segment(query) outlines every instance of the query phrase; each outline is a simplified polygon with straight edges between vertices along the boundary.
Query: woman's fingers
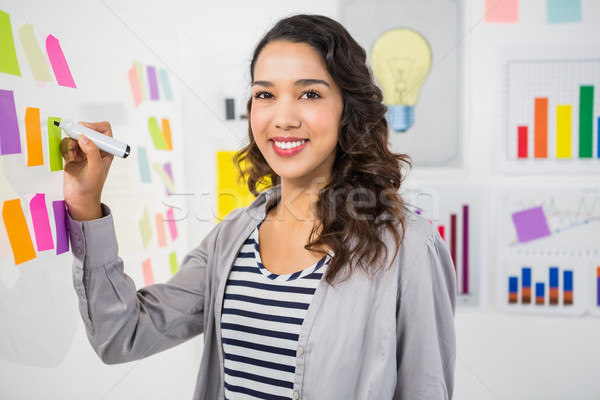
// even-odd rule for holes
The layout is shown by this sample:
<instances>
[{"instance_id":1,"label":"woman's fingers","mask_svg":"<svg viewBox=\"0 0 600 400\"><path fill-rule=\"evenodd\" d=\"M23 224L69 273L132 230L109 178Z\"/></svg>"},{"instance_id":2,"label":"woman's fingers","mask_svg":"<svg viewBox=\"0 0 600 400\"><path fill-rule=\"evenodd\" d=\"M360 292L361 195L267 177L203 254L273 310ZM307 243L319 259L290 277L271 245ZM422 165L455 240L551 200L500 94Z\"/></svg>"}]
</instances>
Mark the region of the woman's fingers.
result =
<instances>
[{"instance_id":1,"label":"woman's fingers","mask_svg":"<svg viewBox=\"0 0 600 400\"><path fill-rule=\"evenodd\" d=\"M60 149L63 159L67 162L74 161L78 161L77 158L79 146L78 142L68 137L62 139L60 145Z\"/></svg>"}]
</instances>

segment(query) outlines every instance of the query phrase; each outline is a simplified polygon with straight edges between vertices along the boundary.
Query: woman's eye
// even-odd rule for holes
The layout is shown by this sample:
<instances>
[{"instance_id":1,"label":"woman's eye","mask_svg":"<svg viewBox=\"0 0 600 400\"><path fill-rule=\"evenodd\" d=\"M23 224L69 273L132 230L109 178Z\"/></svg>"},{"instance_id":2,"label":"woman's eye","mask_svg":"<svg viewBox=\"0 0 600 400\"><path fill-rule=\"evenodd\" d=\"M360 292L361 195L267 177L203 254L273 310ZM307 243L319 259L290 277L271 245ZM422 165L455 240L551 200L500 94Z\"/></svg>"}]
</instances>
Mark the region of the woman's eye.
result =
<instances>
[{"instance_id":1,"label":"woman's eye","mask_svg":"<svg viewBox=\"0 0 600 400\"><path fill-rule=\"evenodd\" d=\"M302 98L311 99L316 99L321 97L319 93L315 91L307 91L302 94Z\"/></svg>"},{"instance_id":2,"label":"woman's eye","mask_svg":"<svg viewBox=\"0 0 600 400\"><path fill-rule=\"evenodd\" d=\"M273 98L273 95L271 93L267 92L257 92L254 96L254 98L259 99L268 99Z\"/></svg>"}]
</instances>

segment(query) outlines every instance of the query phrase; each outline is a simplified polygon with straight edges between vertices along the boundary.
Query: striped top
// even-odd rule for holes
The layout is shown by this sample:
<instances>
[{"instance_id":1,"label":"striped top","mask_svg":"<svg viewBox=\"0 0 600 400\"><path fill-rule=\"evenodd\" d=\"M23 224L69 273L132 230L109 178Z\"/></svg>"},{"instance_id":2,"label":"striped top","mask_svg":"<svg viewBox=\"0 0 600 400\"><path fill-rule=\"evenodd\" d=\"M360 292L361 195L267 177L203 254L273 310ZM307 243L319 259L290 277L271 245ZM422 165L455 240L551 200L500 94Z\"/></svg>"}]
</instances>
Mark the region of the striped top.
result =
<instances>
[{"instance_id":1,"label":"striped top","mask_svg":"<svg viewBox=\"0 0 600 400\"><path fill-rule=\"evenodd\" d=\"M222 315L221 326L224 356L224 370L225 398L230 400L239 399L291 399L293 395L293 388L297 349L301 326L314 293L329 261L328 255L309 268L287 275L278 275L270 273L262 264L260 258L257 227L244 243L233 265L226 287Z\"/></svg>"}]
</instances>

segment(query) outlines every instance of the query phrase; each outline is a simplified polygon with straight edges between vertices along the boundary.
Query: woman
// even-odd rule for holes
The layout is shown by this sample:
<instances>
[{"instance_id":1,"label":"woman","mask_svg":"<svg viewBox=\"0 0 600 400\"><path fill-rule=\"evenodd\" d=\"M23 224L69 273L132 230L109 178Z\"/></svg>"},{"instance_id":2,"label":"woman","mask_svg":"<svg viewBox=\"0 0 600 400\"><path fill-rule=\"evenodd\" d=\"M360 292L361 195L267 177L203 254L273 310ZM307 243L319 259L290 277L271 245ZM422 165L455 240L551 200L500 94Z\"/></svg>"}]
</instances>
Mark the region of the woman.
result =
<instances>
[{"instance_id":1,"label":"woman","mask_svg":"<svg viewBox=\"0 0 600 400\"><path fill-rule=\"evenodd\" d=\"M249 161L248 186L258 197L248 208L235 210L186 256L179 270L168 283L149 286L136 291L118 256L110 210L100 203L100 195L112 158L81 136L78 143L65 138L62 148L66 160L64 193L71 219L70 231L75 259L74 277L82 315L91 344L105 363L127 362L154 354L204 332L205 344L194 398L211 400L221 398L292 399L446 399L452 396L455 355L453 316L455 304L454 268L444 243L427 222L407 211L397 193L409 158L390 152L387 145L388 131L382 97L366 65L365 52L339 23L322 16L298 15L279 21L258 44L251 63L252 96L248 103L250 144L237 155L238 162ZM111 136L109 123L95 123L88 126ZM270 179L274 186L258 194L256 186Z\"/></svg>"}]
</instances>

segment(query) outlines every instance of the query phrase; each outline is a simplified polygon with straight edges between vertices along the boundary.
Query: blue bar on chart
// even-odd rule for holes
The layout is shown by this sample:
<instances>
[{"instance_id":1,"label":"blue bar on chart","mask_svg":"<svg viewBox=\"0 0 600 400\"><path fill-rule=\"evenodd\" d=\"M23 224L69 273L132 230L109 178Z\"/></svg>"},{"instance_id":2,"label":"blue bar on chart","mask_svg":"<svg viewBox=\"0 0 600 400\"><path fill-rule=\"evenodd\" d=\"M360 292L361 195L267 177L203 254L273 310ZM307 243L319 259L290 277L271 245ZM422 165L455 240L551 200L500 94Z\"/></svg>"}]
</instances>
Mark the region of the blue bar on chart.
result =
<instances>
[{"instance_id":1,"label":"blue bar on chart","mask_svg":"<svg viewBox=\"0 0 600 400\"><path fill-rule=\"evenodd\" d=\"M549 305L559 305L559 267L549 267Z\"/></svg>"},{"instance_id":2,"label":"blue bar on chart","mask_svg":"<svg viewBox=\"0 0 600 400\"><path fill-rule=\"evenodd\" d=\"M531 304L531 267L522 267L522 283L521 300L522 304Z\"/></svg>"},{"instance_id":3,"label":"blue bar on chart","mask_svg":"<svg viewBox=\"0 0 600 400\"><path fill-rule=\"evenodd\" d=\"M508 297L509 304L514 304L518 303L518 277L512 276L510 276L509 279L509 299ZM600 283L600 279L599 277L599 281Z\"/></svg>"},{"instance_id":4,"label":"blue bar on chart","mask_svg":"<svg viewBox=\"0 0 600 400\"><path fill-rule=\"evenodd\" d=\"M536 290L535 288L536 294L536 300L535 304L538 305L545 305L545 284L542 282L536 282Z\"/></svg>"},{"instance_id":5,"label":"blue bar on chart","mask_svg":"<svg viewBox=\"0 0 600 400\"><path fill-rule=\"evenodd\" d=\"M573 270L564 270L563 273L564 286L563 289L563 305L573 305Z\"/></svg>"}]
</instances>

